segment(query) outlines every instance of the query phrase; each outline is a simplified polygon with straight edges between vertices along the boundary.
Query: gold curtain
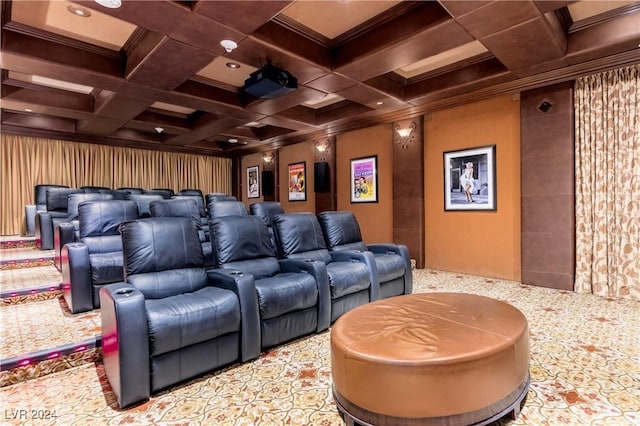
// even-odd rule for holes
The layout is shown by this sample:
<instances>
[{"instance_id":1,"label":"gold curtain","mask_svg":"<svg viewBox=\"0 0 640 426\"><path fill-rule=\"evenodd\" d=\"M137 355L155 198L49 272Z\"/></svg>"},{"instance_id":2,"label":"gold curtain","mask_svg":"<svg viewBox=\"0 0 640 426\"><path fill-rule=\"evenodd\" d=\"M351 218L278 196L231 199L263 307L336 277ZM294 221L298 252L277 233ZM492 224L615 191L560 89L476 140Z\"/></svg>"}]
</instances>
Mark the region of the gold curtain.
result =
<instances>
[{"instance_id":1,"label":"gold curtain","mask_svg":"<svg viewBox=\"0 0 640 426\"><path fill-rule=\"evenodd\" d=\"M640 77L640 66L634 66L577 79L575 86L576 172L576 277L575 288L577 292L592 293L606 297L626 297L640 300Z\"/></svg>"},{"instance_id":2,"label":"gold curtain","mask_svg":"<svg viewBox=\"0 0 640 426\"><path fill-rule=\"evenodd\" d=\"M24 232L24 205L33 204L34 186L38 184L59 184L75 187L88 185L103 186L115 189L119 187L168 188L178 191L183 188L199 189L205 194L211 192L231 193L231 161L224 158L107 146L11 135L0 134L0 174L1 200L0 235L16 235Z\"/></svg>"}]
</instances>

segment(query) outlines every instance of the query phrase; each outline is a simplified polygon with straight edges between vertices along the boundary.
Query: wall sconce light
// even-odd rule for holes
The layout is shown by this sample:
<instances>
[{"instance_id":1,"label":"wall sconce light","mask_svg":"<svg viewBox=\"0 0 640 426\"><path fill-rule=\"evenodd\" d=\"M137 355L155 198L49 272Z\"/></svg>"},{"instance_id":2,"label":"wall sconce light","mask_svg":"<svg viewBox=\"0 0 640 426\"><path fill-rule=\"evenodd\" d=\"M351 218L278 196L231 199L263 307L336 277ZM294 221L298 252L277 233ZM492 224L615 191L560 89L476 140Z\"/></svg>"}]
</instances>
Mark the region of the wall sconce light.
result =
<instances>
[{"instance_id":1,"label":"wall sconce light","mask_svg":"<svg viewBox=\"0 0 640 426\"><path fill-rule=\"evenodd\" d=\"M325 140L316 141L315 146L317 153L318 153L317 158L321 161L325 161L327 157L331 154L331 147L328 139L323 139Z\"/></svg>"},{"instance_id":2,"label":"wall sconce light","mask_svg":"<svg viewBox=\"0 0 640 426\"><path fill-rule=\"evenodd\" d=\"M414 132L416 128L416 123L412 122L409 127L401 127L397 124L395 125L394 130L397 133L396 142L397 143L401 144L402 148L406 149L414 140Z\"/></svg>"},{"instance_id":3,"label":"wall sconce light","mask_svg":"<svg viewBox=\"0 0 640 426\"><path fill-rule=\"evenodd\" d=\"M263 162L268 163L266 164L271 164L273 160L273 155L272 153L268 153L263 156Z\"/></svg>"}]
</instances>

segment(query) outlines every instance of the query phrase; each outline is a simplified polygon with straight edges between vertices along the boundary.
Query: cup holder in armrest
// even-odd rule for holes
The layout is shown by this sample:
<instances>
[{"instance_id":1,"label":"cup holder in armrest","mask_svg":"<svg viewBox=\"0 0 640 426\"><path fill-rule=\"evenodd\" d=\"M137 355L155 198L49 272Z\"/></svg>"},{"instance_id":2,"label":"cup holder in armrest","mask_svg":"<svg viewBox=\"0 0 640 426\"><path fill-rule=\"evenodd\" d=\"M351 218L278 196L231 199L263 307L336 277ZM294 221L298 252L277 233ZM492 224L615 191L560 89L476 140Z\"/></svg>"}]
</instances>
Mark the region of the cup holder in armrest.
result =
<instances>
[{"instance_id":1,"label":"cup holder in armrest","mask_svg":"<svg viewBox=\"0 0 640 426\"><path fill-rule=\"evenodd\" d=\"M315 262L315 261L316 260L307 258L303 260L305 261L304 262L310 263Z\"/></svg>"},{"instance_id":2,"label":"cup holder in armrest","mask_svg":"<svg viewBox=\"0 0 640 426\"><path fill-rule=\"evenodd\" d=\"M123 289L117 290L115 293L118 295L123 295L127 296L134 292L134 289L129 288L125 288Z\"/></svg>"},{"instance_id":3,"label":"cup holder in armrest","mask_svg":"<svg viewBox=\"0 0 640 426\"><path fill-rule=\"evenodd\" d=\"M229 273L233 276L242 276L243 274L243 272L241 271L230 271Z\"/></svg>"}]
</instances>

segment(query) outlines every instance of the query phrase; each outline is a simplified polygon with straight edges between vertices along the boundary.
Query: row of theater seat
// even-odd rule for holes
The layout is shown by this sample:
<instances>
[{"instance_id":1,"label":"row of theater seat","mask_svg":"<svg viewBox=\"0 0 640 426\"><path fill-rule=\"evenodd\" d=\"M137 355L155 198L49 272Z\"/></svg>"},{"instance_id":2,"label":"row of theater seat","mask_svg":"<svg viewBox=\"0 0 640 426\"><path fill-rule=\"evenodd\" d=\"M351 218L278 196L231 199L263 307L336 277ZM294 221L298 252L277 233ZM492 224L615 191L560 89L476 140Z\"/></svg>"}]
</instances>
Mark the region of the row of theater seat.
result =
<instances>
[{"instance_id":1,"label":"row of theater seat","mask_svg":"<svg viewBox=\"0 0 640 426\"><path fill-rule=\"evenodd\" d=\"M365 245L361 239L359 226L351 212L324 212L317 216L311 213L279 213L270 218L274 235L269 233L266 221L255 215L240 214L211 218L210 223L211 241L216 259L216 267L207 267L196 222L190 218L170 217L126 220L118 227L119 235L111 233L107 236L119 238L122 248L124 282L99 286L102 326L102 346L105 371L122 408L147 400L154 392L222 366L254 359L264 350L292 339L326 330L332 322L349 310L379 298L412 292L410 263L406 247L391 244ZM126 201L87 202L79 208L100 211L102 216L127 205ZM71 254L82 242L65 245L71 261ZM65 288L65 299L69 296L74 287ZM268 203L274 211L277 203Z\"/></svg>"},{"instance_id":2,"label":"row of theater seat","mask_svg":"<svg viewBox=\"0 0 640 426\"><path fill-rule=\"evenodd\" d=\"M131 199L135 201L143 217L150 216L149 209L149 204L152 200L161 199L193 199L197 204L202 217L206 216L206 205L201 191L197 189L183 189L176 194L172 189L158 189L124 188L112 189L94 186L85 186L78 188L71 188L60 185L36 185L34 189L34 196L35 204L25 206L25 227L27 236L35 235L37 247L44 250L56 249L58 256L61 247L67 240L56 243L54 232L57 225L61 223L73 223L77 218L77 207L79 202L103 199L113 199L120 200ZM218 193L208 193L204 198L208 203L217 199L235 199L235 197ZM59 268L60 264L58 260L55 265Z\"/></svg>"}]
</instances>

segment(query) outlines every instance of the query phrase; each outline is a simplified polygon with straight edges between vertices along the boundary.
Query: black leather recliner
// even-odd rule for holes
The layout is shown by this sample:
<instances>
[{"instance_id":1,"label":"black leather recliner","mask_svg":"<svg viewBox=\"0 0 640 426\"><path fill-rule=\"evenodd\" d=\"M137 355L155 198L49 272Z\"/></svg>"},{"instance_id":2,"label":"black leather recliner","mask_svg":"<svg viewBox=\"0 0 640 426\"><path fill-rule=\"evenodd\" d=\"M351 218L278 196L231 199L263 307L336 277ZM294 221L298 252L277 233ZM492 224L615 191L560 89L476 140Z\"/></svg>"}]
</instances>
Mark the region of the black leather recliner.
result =
<instances>
[{"instance_id":1,"label":"black leather recliner","mask_svg":"<svg viewBox=\"0 0 640 426\"><path fill-rule=\"evenodd\" d=\"M84 203L79 206L79 241L67 244L62 248L62 286L64 298L72 313L78 313L88 311L99 307L99 290L103 285L118 282L123 280L123 267L122 242L118 229L121 222L137 219L138 215L136 205L132 201L112 200Z\"/></svg>"},{"instance_id":2,"label":"black leather recliner","mask_svg":"<svg viewBox=\"0 0 640 426\"><path fill-rule=\"evenodd\" d=\"M259 217L247 216L227 216L211 219L210 228L218 265L222 269L240 271L254 281L260 313L261 348L265 349L301 336L327 329L330 323L330 300L328 280L325 263L306 259L286 259L278 260L265 224Z\"/></svg>"},{"instance_id":3,"label":"black leather recliner","mask_svg":"<svg viewBox=\"0 0 640 426\"><path fill-rule=\"evenodd\" d=\"M318 218L329 250L351 250L370 251L374 254L380 285L380 299L405 294L410 294L412 290L412 276L410 259L408 250L405 245L391 244L365 244L362 240L360 226L354 214L349 211L329 211L318 214Z\"/></svg>"},{"instance_id":4,"label":"black leather recliner","mask_svg":"<svg viewBox=\"0 0 640 426\"><path fill-rule=\"evenodd\" d=\"M275 239L275 234L273 230L273 219L276 215L285 213L285 212L280 202L274 201L266 201L262 202L258 202L251 204L249 210L251 215L254 215L261 218L266 225L270 234L273 243L275 247L277 247L277 243Z\"/></svg>"},{"instance_id":5,"label":"black leather recliner","mask_svg":"<svg viewBox=\"0 0 640 426\"><path fill-rule=\"evenodd\" d=\"M247 209L243 202L237 201L216 201L218 202L213 202L208 205L208 215L210 220L217 217L230 216L243 216L248 215Z\"/></svg>"},{"instance_id":6,"label":"black leather recliner","mask_svg":"<svg viewBox=\"0 0 640 426\"><path fill-rule=\"evenodd\" d=\"M137 207L139 217L144 218L151 217L150 204L153 201L166 199L158 194L130 194L127 196L127 200L133 201Z\"/></svg>"},{"instance_id":7,"label":"black leather recliner","mask_svg":"<svg viewBox=\"0 0 640 426\"><path fill-rule=\"evenodd\" d=\"M67 221L59 224L54 229L54 241L55 259L54 263L57 269L61 271L61 254L62 248L65 244L79 240L79 224L78 215L80 203L94 201L105 201L114 199L110 192L108 193L84 193L72 194L68 196Z\"/></svg>"},{"instance_id":8,"label":"black leather recliner","mask_svg":"<svg viewBox=\"0 0 640 426\"><path fill-rule=\"evenodd\" d=\"M97 186L87 185L85 186L81 186L80 189L85 193L109 193L111 190L111 188L101 186Z\"/></svg>"},{"instance_id":9,"label":"black leather recliner","mask_svg":"<svg viewBox=\"0 0 640 426\"><path fill-rule=\"evenodd\" d=\"M105 286L100 291L101 307L103 364L107 376L121 408L147 400L154 392L220 367L239 361L244 362L260 355L257 299L249 276L236 276L224 271L207 272L204 267L199 238L191 221L183 218L150 218L124 223L121 228L126 282Z\"/></svg>"},{"instance_id":10,"label":"black leather recliner","mask_svg":"<svg viewBox=\"0 0 640 426\"><path fill-rule=\"evenodd\" d=\"M332 323L342 315L355 307L377 300L379 296L379 283L373 253L369 252L343 251L329 251L326 246L322 230L316 216L311 213L288 213L275 216L273 220L277 243L280 256L285 258L310 259L316 260L326 264L331 294L331 319Z\"/></svg>"},{"instance_id":11,"label":"black leather recliner","mask_svg":"<svg viewBox=\"0 0 640 426\"><path fill-rule=\"evenodd\" d=\"M205 203L208 207L212 202L221 201L238 201L236 197L234 196L222 193L207 193L205 196Z\"/></svg>"},{"instance_id":12,"label":"black leather recliner","mask_svg":"<svg viewBox=\"0 0 640 426\"><path fill-rule=\"evenodd\" d=\"M163 197L165 199L169 199L175 195L175 194L174 190L165 188L155 188L151 189L143 189L143 194L150 195L159 195Z\"/></svg>"},{"instance_id":13,"label":"black leather recliner","mask_svg":"<svg viewBox=\"0 0 640 426\"><path fill-rule=\"evenodd\" d=\"M199 189L194 189L188 188L186 189L182 189L178 192L177 196L178 195L199 196L202 200L203 198L203 194L201 190Z\"/></svg>"},{"instance_id":14,"label":"black leather recliner","mask_svg":"<svg viewBox=\"0 0 640 426\"><path fill-rule=\"evenodd\" d=\"M215 265L208 233L203 228L201 222L200 212L192 197L186 197L183 199L176 199L175 197L169 200L155 200L150 203L150 209L151 217L179 217L191 219L194 224L200 240L204 257L205 266L209 267Z\"/></svg>"},{"instance_id":15,"label":"black leather recliner","mask_svg":"<svg viewBox=\"0 0 640 426\"><path fill-rule=\"evenodd\" d=\"M143 189L138 187L120 187L116 189L118 190L125 191L131 194L141 194L143 193Z\"/></svg>"},{"instance_id":16,"label":"black leather recliner","mask_svg":"<svg viewBox=\"0 0 640 426\"><path fill-rule=\"evenodd\" d=\"M35 235L36 247L45 250L49 250L54 249L54 229L59 224L67 221L68 215L68 196L72 194L81 193L83 192L76 188L68 188L55 187L46 189L46 211L41 212L36 214L35 223Z\"/></svg>"},{"instance_id":17,"label":"black leather recliner","mask_svg":"<svg viewBox=\"0 0 640 426\"><path fill-rule=\"evenodd\" d=\"M45 184L35 185L34 190L34 204L25 205L25 236L35 236L35 218L37 213L44 211L46 211L46 190L49 188L67 188L69 187L64 185Z\"/></svg>"}]
</instances>

